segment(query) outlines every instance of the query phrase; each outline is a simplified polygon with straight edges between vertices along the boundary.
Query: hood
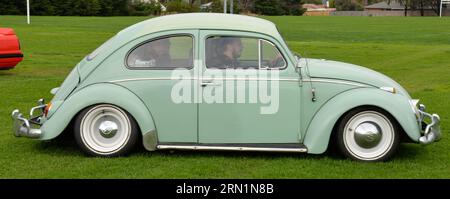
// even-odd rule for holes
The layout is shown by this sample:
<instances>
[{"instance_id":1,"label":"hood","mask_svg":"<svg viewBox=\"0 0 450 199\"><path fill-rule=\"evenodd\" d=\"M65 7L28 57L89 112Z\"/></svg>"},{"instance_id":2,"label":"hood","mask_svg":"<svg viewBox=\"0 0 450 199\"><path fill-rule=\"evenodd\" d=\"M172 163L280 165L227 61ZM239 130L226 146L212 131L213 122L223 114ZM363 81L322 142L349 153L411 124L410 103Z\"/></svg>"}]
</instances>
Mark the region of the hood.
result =
<instances>
[{"instance_id":1,"label":"hood","mask_svg":"<svg viewBox=\"0 0 450 199\"><path fill-rule=\"evenodd\" d=\"M410 97L406 90L400 85L395 81L385 75L370 69L360 66L346 63L342 62L316 59L308 59L308 64L309 76L313 78L324 78L346 80L369 85L380 88L381 87L394 87L399 93L404 95L410 98Z\"/></svg>"}]
</instances>

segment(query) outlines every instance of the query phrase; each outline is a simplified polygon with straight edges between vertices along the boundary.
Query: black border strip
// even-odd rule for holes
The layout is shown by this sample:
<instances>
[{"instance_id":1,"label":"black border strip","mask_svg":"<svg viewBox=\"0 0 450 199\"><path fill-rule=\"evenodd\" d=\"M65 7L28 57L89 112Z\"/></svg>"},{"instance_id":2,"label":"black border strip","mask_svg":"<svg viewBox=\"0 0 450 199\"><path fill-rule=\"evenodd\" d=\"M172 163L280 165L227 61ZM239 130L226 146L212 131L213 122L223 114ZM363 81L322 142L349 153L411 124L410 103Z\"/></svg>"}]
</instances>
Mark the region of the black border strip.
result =
<instances>
[{"instance_id":1,"label":"black border strip","mask_svg":"<svg viewBox=\"0 0 450 199\"><path fill-rule=\"evenodd\" d=\"M51 195L63 193L66 194L85 195L89 193L116 196L121 194L125 195L146 194L148 198L152 198L157 195L163 196L159 198L301 198L307 195L316 197L325 196L332 194L333 198L338 195L349 196L356 196L360 198L379 196L382 198L390 196L394 193L401 193L404 199L407 196L424 196L428 197L438 194L450 194L450 180L398 180L374 179L340 180L333 179L323 180L301 179L288 179L284 180L276 179L214 179L210 180L202 179L195 180L181 179L111 180L69 180L0 180L0 192L5 193L25 194L28 193L38 194L47 193ZM232 193L237 189L225 189L225 193L221 193L224 186L242 186L249 185L270 185L269 193ZM181 186L185 192L187 186L210 186L210 191L207 195L200 193L176 193ZM246 192L250 192L248 188Z\"/></svg>"}]
</instances>

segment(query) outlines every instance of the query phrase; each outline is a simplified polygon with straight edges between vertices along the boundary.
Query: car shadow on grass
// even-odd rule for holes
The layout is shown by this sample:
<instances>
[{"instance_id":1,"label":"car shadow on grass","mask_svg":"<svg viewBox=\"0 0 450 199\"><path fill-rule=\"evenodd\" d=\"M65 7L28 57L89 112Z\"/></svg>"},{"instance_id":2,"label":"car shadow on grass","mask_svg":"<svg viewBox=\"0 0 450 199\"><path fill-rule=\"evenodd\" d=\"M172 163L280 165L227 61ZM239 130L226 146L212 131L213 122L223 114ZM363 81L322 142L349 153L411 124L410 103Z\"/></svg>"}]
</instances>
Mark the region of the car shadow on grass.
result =
<instances>
[{"instance_id":1,"label":"car shadow on grass","mask_svg":"<svg viewBox=\"0 0 450 199\"><path fill-rule=\"evenodd\" d=\"M352 161L344 156L336 150L330 148L329 150L322 154L292 153L294 152L262 152L240 151L204 151L182 150L164 150L151 152L143 150L139 151L139 156L178 156L186 158L208 157L237 158L248 158L275 159L294 158L308 160L319 160L346 161ZM420 154L422 150L422 147L416 144L411 144L401 143L397 152L393 157L392 160L398 161L409 160L413 160L417 158Z\"/></svg>"},{"instance_id":2,"label":"car shadow on grass","mask_svg":"<svg viewBox=\"0 0 450 199\"><path fill-rule=\"evenodd\" d=\"M42 153L44 153L55 156L82 156L84 155L80 149L79 149L73 136L73 134L64 132L64 133L54 139L46 141L42 141L37 143L34 145L35 149L36 150Z\"/></svg>"},{"instance_id":3,"label":"car shadow on grass","mask_svg":"<svg viewBox=\"0 0 450 199\"><path fill-rule=\"evenodd\" d=\"M293 153L295 152L263 152L241 151L205 151L183 150L165 150L149 151L145 150L143 146L139 145L136 149L129 154L128 157L146 157L151 158L152 156L167 157L171 157L196 158L200 157L205 158L211 157L212 158L240 158L263 159L278 159L293 158L307 160L322 160L324 159L336 161L349 160L342 155L334 148L330 147L325 153L321 154ZM40 142L34 145L36 150L48 154L60 156L81 156L90 157L83 153L76 143L72 134L68 133L65 133L53 140ZM416 159L419 154L423 151L422 147L416 144L406 143L402 143L393 158L394 160L399 161Z\"/></svg>"},{"instance_id":4,"label":"car shadow on grass","mask_svg":"<svg viewBox=\"0 0 450 199\"><path fill-rule=\"evenodd\" d=\"M420 156L424 151L422 146L415 143L401 143L397 152L394 156L393 159L398 160L407 160L418 159L417 155L418 156Z\"/></svg>"},{"instance_id":5,"label":"car shadow on grass","mask_svg":"<svg viewBox=\"0 0 450 199\"><path fill-rule=\"evenodd\" d=\"M231 151L209 150L160 150L149 152L144 149L136 154L139 156L148 156L150 159L152 156L163 157L176 157L192 159L199 158L221 158L240 159L244 158L249 159L270 159L274 160L279 159L287 159L310 160L325 160L323 159L332 160L346 160L338 154L325 152L324 154L313 154L290 152L272 152L238 151Z\"/></svg>"}]
</instances>

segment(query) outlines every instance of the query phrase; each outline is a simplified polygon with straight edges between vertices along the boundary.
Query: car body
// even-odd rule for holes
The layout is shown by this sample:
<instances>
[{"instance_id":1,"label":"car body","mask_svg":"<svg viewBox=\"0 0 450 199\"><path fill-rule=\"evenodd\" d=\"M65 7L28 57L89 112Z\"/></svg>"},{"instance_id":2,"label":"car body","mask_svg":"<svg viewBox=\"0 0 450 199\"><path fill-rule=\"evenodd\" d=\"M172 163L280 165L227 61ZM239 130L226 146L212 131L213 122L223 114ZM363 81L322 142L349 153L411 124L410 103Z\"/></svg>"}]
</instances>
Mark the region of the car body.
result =
<instances>
[{"instance_id":1,"label":"car body","mask_svg":"<svg viewBox=\"0 0 450 199\"><path fill-rule=\"evenodd\" d=\"M12 69L13 68L19 63L23 60L23 55L20 48L20 42L13 29L9 28L0 28L0 70Z\"/></svg>"},{"instance_id":2,"label":"car body","mask_svg":"<svg viewBox=\"0 0 450 199\"><path fill-rule=\"evenodd\" d=\"M413 100L404 88L391 79L379 73L363 67L335 61L301 58L291 52L273 23L259 18L238 15L202 13L198 14L177 14L150 19L124 29L76 65L59 88L52 90L54 97L48 105L42 100L30 112L30 119L26 119L17 109L12 112L15 135L44 140L54 139L73 122L75 136L82 149L89 154L99 156L115 156L125 154L141 138L146 150L171 149L260 151L301 152L316 154L324 153L331 142L337 142L344 154L353 159L365 161L382 161L391 157L401 137L417 143L428 144L440 139L439 115L426 113L423 105L417 106L418 100ZM205 99L198 92L213 94L227 91L229 84L250 94L252 88L262 88L265 82L277 86L278 100L278 110L262 113L267 102L262 100L234 101L229 103ZM233 55L237 64L248 68L228 68L231 62L223 68L207 65L225 57L229 51L240 56ZM174 99L174 91L178 87L194 90L194 95L180 100ZM170 53L170 65L165 63L161 52ZM138 56L151 54L156 53L153 57L142 61ZM235 76L220 76L223 71L233 71ZM426 118L431 119L429 124L423 123Z\"/></svg>"}]
</instances>

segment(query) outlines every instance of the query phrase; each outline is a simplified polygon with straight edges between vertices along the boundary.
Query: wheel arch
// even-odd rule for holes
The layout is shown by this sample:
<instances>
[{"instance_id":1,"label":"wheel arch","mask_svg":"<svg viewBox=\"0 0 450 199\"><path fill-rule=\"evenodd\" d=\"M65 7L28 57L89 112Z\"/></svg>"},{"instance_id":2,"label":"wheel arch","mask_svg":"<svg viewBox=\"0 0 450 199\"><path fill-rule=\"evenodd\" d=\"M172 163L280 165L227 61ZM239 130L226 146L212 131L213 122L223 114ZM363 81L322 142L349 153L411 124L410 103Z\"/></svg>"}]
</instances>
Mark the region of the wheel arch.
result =
<instances>
[{"instance_id":1,"label":"wheel arch","mask_svg":"<svg viewBox=\"0 0 450 199\"><path fill-rule=\"evenodd\" d=\"M399 129L405 133L408 138L416 142L417 142L420 136L420 130L417 121L408 101L407 97L400 94L394 94L375 88L357 88L342 93L329 100L318 110L309 124L306 130L303 142L308 149L308 153L317 154L325 152L329 145L331 136L336 126L345 113L359 107L366 106L376 107L384 110L392 116L399 125Z\"/></svg>"},{"instance_id":2,"label":"wheel arch","mask_svg":"<svg viewBox=\"0 0 450 199\"><path fill-rule=\"evenodd\" d=\"M39 139L44 140L50 140L60 135L79 113L88 107L99 104L110 104L121 108L130 114L136 122L141 132L143 138L148 137L148 134L156 133L156 126L150 110L140 98L132 92L124 87L116 84L108 83L99 83L95 84L89 85L80 89L67 98L57 109L51 117L45 122L41 128L44 136ZM144 139L144 146L147 146ZM151 136L155 137L156 135Z\"/></svg>"}]
</instances>

